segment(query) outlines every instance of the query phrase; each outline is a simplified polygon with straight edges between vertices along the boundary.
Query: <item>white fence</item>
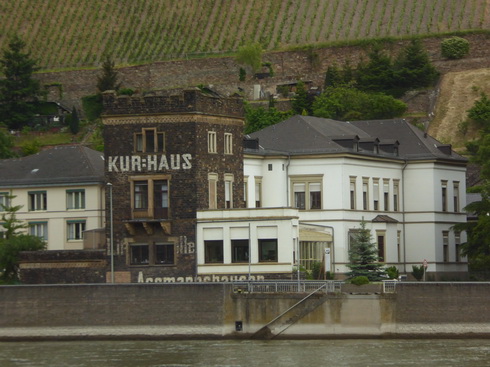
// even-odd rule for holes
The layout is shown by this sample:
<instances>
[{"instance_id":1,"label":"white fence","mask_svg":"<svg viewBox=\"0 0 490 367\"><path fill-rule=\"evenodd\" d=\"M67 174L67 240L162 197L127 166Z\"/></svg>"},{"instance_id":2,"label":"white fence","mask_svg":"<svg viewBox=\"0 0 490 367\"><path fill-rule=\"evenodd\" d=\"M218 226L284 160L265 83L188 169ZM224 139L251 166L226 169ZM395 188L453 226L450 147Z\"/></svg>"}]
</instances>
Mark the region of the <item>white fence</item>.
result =
<instances>
[{"instance_id":1,"label":"white fence","mask_svg":"<svg viewBox=\"0 0 490 367\"><path fill-rule=\"evenodd\" d=\"M327 281L306 281L271 281L249 282L233 282L233 292L236 293L309 293L317 291L321 287L320 291L325 292L340 292L342 281L335 281L331 280Z\"/></svg>"}]
</instances>

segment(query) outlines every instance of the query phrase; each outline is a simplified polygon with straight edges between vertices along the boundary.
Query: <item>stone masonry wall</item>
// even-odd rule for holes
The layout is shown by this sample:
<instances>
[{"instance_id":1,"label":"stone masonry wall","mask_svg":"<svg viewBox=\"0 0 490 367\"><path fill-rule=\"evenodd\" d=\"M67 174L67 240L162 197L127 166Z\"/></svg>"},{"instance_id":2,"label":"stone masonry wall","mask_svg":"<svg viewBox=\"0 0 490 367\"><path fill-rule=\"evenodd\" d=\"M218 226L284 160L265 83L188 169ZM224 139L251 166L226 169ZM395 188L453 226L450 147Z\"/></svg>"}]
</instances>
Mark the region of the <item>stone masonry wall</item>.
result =
<instances>
[{"instance_id":1,"label":"stone masonry wall","mask_svg":"<svg viewBox=\"0 0 490 367\"><path fill-rule=\"evenodd\" d=\"M118 69L120 80L124 88L131 88L141 92L164 89L184 88L201 84L211 84L229 93L238 92L240 87L250 99L253 84L261 84L265 90L275 91L275 85L300 80L310 80L318 86L323 85L324 74L328 66L335 63L341 65L348 59L351 65L356 65L366 54L366 48L358 46L346 46L342 47L320 48L312 51L318 55L318 63L311 64L307 51L288 52L272 52L264 54L263 60L271 62L275 77L258 80L250 78L244 82L238 82L239 66L232 57L157 62L145 65L123 67ZM51 99L62 102L70 108L74 106L81 108L81 97L96 93L96 78L101 70L78 70L36 74L42 85L61 83L61 92L58 86L49 89ZM423 42L433 63L441 73L490 67L490 38L486 35L477 34L463 36L470 41L470 54L462 60L444 60L440 52L440 44L443 38L436 37L424 39ZM394 55L407 44L406 39L385 44L385 49Z\"/></svg>"},{"instance_id":2,"label":"stone masonry wall","mask_svg":"<svg viewBox=\"0 0 490 367\"><path fill-rule=\"evenodd\" d=\"M26 286L0 286L0 340L18 337L29 338L62 335L79 338L100 335L107 337L171 337L175 338L224 337L249 337L270 321L302 299L306 294L234 294L231 284L159 284ZM318 306L305 315L284 332L281 337L341 338L346 337L406 337L421 336L431 338L440 336L465 337L490 337L490 317L487 310L490 299L490 283L400 283L395 294L357 294L339 293L317 296ZM237 332L235 328L236 322L243 323L243 331Z\"/></svg>"}]
</instances>

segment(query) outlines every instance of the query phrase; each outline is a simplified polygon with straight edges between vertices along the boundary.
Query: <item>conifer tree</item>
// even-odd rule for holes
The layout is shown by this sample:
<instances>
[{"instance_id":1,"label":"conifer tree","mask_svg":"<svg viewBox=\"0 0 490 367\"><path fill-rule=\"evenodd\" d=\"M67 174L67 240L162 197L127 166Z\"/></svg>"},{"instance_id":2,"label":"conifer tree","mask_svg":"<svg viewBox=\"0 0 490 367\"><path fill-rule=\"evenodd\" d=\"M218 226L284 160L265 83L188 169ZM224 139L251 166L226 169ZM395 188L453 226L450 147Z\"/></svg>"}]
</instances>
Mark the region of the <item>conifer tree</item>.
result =
<instances>
[{"instance_id":1,"label":"conifer tree","mask_svg":"<svg viewBox=\"0 0 490 367\"><path fill-rule=\"evenodd\" d=\"M296 114L301 115L306 112L307 116L311 109L311 104L309 100L307 91L306 90L305 85L303 81L298 81L296 88L296 93L291 103L293 111Z\"/></svg>"},{"instance_id":2,"label":"conifer tree","mask_svg":"<svg viewBox=\"0 0 490 367\"><path fill-rule=\"evenodd\" d=\"M350 268L349 277L365 276L371 281L380 280L385 272L383 269L383 264L379 262L378 252L376 246L372 241L370 230L366 228L366 223L363 219L360 224L361 226L360 231L356 233L351 245L349 253L349 258L350 262L347 266Z\"/></svg>"},{"instance_id":3,"label":"conifer tree","mask_svg":"<svg viewBox=\"0 0 490 367\"><path fill-rule=\"evenodd\" d=\"M31 119L34 114L34 104L42 94L39 81L32 78L33 73L37 70L36 61L30 57L30 53L24 51L26 44L19 36L15 35L9 40L7 48L3 50L2 58L0 60L0 71L4 78L0 80L0 122L3 122L9 129L19 129L26 125Z\"/></svg>"},{"instance_id":4,"label":"conifer tree","mask_svg":"<svg viewBox=\"0 0 490 367\"><path fill-rule=\"evenodd\" d=\"M381 47L377 45L373 49L369 54L369 59L367 63L361 63L358 65L357 76L357 88L364 91L373 92L383 92L389 94L392 92L394 85L394 72L392 60L389 56L385 54Z\"/></svg>"},{"instance_id":5,"label":"conifer tree","mask_svg":"<svg viewBox=\"0 0 490 367\"><path fill-rule=\"evenodd\" d=\"M437 71L430 61L427 53L422 47L420 40L414 39L398 56L394 64L395 73L394 74L396 86L406 90L427 87L431 86L438 79L438 73Z\"/></svg>"},{"instance_id":6,"label":"conifer tree","mask_svg":"<svg viewBox=\"0 0 490 367\"><path fill-rule=\"evenodd\" d=\"M97 84L96 86L99 92L103 92L109 90L113 90L117 91L121 87L121 83L118 83L118 73L115 69L115 65L114 62L109 55L106 55L104 61L102 65L102 75L97 76Z\"/></svg>"},{"instance_id":7,"label":"conifer tree","mask_svg":"<svg viewBox=\"0 0 490 367\"><path fill-rule=\"evenodd\" d=\"M79 131L79 125L80 123L77 110L75 107L73 107L71 117L69 126L72 133L73 134L77 134Z\"/></svg>"},{"instance_id":8,"label":"conifer tree","mask_svg":"<svg viewBox=\"0 0 490 367\"><path fill-rule=\"evenodd\" d=\"M21 251L35 251L45 249L46 245L44 241L39 237L20 233L18 231L28 226L17 219L16 214L22 207L21 205L13 206L11 201L17 196L11 195L7 195L5 204L0 204L0 210L4 211L1 218L1 226L5 228L4 237L0 239L0 278L3 282L10 283L18 281L18 256Z\"/></svg>"}]
</instances>

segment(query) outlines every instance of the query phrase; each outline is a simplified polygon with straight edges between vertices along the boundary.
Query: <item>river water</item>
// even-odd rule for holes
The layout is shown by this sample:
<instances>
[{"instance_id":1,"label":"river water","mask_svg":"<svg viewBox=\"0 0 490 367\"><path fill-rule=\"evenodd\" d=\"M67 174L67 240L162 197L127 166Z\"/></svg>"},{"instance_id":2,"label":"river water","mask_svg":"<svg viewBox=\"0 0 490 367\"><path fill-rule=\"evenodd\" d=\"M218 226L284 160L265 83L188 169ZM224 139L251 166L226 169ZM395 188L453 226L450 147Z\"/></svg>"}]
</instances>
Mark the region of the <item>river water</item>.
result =
<instances>
[{"instance_id":1,"label":"river water","mask_svg":"<svg viewBox=\"0 0 490 367\"><path fill-rule=\"evenodd\" d=\"M0 367L18 366L81 367L140 367L201 366L206 367L299 366L303 367L316 366L347 366L351 367L388 366L402 367L406 366L443 367L449 366L468 367L490 366L490 340L470 339L463 340L447 339L426 340L418 339L406 340L285 340L263 341L236 340L164 341L85 341L53 342L8 342L0 343Z\"/></svg>"}]
</instances>

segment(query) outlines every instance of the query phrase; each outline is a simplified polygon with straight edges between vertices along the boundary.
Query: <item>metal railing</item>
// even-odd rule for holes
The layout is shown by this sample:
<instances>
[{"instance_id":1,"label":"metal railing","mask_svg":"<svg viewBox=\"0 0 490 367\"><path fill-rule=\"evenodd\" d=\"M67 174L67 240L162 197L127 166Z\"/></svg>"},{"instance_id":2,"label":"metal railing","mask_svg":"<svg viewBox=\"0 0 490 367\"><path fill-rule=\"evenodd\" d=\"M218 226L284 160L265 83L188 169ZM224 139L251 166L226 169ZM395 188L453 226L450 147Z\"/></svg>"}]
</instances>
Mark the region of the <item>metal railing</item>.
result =
<instances>
[{"instance_id":1,"label":"metal railing","mask_svg":"<svg viewBox=\"0 0 490 367\"><path fill-rule=\"evenodd\" d=\"M395 293L396 291L396 285L398 281L396 280L383 280L383 293Z\"/></svg>"},{"instance_id":2,"label":"metal railing","mask_svg":"<svg viewBox=\"0 0 490 367\"><path fill-rule=\"evenodd\" d=\"M239 282L233 282L233 292L236 293L304 293L308 292L309 293L317 291L320 287L322 292L340 292L341 290L342 281L336 281L332 280L324 281L281 281L277 281Z\"/></svg>"}]
</instances>

